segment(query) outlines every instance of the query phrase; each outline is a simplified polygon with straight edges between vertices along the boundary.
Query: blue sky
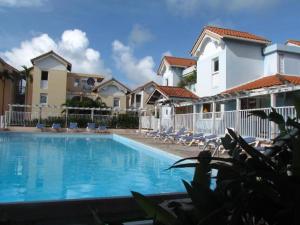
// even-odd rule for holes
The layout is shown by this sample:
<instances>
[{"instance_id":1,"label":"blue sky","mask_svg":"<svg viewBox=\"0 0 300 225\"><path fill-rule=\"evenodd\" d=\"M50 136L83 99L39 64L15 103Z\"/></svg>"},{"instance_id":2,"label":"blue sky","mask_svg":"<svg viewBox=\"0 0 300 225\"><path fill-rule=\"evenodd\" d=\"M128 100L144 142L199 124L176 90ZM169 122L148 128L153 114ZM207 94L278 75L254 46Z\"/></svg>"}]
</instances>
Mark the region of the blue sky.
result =
<instances>
[{"instance_id":1,"label":"blue sky","mask_svg":"<svg viewBox=\"0 0 300 225\"><path fill-rule=\"evenodd\" d=\"M72 62L74 71L87 72L95 72L106 75L108 77L112 76L132 87L153 79L157 81L156 71L163 54L169 54L182 57L189 57L189 51L204 25L211 24L246 31L267 37L274 42L282 43L289 39L300 39L300 21L299 16L300 2L296 0L266 0L262 1L248 0L156 0L57 0L0 0L0 56L17 67L24 64L29 64L29 59L36 55L53 48Z\"/></svg>"}]
</instances>

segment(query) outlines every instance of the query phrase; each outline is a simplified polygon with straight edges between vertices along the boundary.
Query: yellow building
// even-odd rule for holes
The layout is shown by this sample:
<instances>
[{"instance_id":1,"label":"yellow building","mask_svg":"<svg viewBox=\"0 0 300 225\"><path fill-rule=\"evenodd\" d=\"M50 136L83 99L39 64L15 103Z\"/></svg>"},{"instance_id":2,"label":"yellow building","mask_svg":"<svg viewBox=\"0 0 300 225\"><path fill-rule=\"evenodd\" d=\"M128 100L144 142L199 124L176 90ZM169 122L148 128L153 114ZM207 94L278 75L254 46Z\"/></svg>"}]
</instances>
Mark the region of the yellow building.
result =
<instances>
[{"instance_id":1,"label":"yellow building","mask_svg":"<svg viewBox=\"0 0 300 225\"><path fill-rule=\"evenodd\" d=\"M75 73L71 72L72 64L65 59L54 52L51 51L32 59L31 61L33 65L31 69L32 80L29 84L27 97L26 102L27 105L52 105L60 106L65 103L67 99L70 99L76 96L83 96L92 98L93 96L92 90L103 81L103 76L95 74L91 74Z\"/></svg>"},{"instance_id":2,"label":"yellow building","mask_svg":"<svg viewBox=\"0 0 300 225\"><path fill-rule=\"evenodd\" d=\"M8 104L12 104L15 103L16 99L17 90L18 86L18 82L20 81L19 71L10 65L6 63L3 59L0 58L0 115L4 115L5 111L9 110L8 109Z\"/></svg>"},{"instance_id":3,"label":"yellow building","mask_svg":"<svg viewBox=\"0 0 300 225\"><path fill-rule=\"evenodd\" d=\"M95 98L100 97L103 103L104 102L107 106L108 107L112 108L116 111L117 110L124 110L128 108L129 104L129 94L131 91L130 89L120 82L113 78L99 85L94 88L94 91L96 95Z\"/></svg>"}]
</instances>

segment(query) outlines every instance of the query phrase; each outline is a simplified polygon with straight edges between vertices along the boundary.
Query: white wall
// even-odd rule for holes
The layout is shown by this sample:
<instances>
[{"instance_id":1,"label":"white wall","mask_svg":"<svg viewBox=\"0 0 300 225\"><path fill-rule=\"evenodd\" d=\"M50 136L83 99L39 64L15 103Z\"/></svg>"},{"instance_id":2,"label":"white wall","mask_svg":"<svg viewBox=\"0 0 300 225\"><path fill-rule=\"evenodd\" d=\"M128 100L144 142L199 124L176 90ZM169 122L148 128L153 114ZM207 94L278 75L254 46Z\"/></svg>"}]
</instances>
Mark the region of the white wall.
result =
<instances>
[{"instance_id":1,"label":"white wall","mask_svg":"<svg viewBox=\"0 0 300 225\"><path fill-rule=\"evenodd\" d=\"M172 67L168 66L167 67L165 73L163 75L163 85L166 86L167 86L167 78L168 80L168 86L177 86L180 80L180 78L181 74L178 74L178 71L174 70Z\"/></svg>"},{"instance_id":2,"label":"white wall","mask_svg":"<svg viewBox=\"0 0 300 225\"><path fill-rule=\"evenodd\" d=\"M294 54L284 53L284 73L287 74L296 75L300 75L300 54Z\"/></svg>"},{"instance_id":3,"label":"white wall","mask_svg":"<svg viewBox=\"0 0 300 225\"><path fill-rule=\"evenodd\" d=\"M226 89L228 89L253 80L260 78L264 73L264 64L263 47L262 45L254 44L248 42L236 41L226 41Z\"/></svg>"},{"instance_id":4,"label":"white wall","mask_svg":"<svg viewBox=\"0 0 300 225\"><path fill-rule=\"evenodd\" d=\"M226 85L226 80L225 76L226 68L226 52L225 47L222 42L216 42L214 39L206 38L203 43L199 48L201 48L199 56L197 60L197 73L196 94L200 97L209 96L217 94L225 89ZM217 57L219 57L219 73L212 75L212 60ZM213 75L214 79L218 81L217 85L213 86L212 77Z\"/></svg>"},{"instance_id":5,"label":"white wall","mask_svg":"<svg viewBox=\"0 0 300 225\"><path fill-rule=\"evenodd\" d=\"M66 71L67 69L60 61L51 56L48 57L37 61L36 61L35 65L42 70L61 70Z\"/></svg>"},{"instance_id":6,"label":"white wall","mask_svg":"<svg viewBox=\"0 0 300 225\"><path fill-rule=\"evenodd\" d=\"M273 52L272 54L269 54L265 56L264 61L264 76L273 75L277 73L278 73L278 56L277 52Z\"/></svg>"}]
</instances>

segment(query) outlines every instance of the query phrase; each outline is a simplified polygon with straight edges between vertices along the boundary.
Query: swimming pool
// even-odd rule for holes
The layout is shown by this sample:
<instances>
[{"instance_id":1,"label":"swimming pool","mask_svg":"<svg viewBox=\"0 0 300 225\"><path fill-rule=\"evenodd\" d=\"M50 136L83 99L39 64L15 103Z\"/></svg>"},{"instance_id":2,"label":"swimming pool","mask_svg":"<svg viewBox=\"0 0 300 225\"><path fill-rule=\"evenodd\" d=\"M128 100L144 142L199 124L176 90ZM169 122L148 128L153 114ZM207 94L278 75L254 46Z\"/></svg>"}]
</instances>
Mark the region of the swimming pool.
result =
<instances>
[{"instance_id":1,"label":"swimming pool","mask_svg":"<svg viewBox=\"0 0 300 225\"><path fill-rule=\"evenodd\" d=\"M192 177L192 170L182 169L166 170L170 165L180 158L175 156L118 135L71 134L60 133L56 134L50 133L19 133L5 132L0 134L0 202L22 202L56 200L126 196L130 195L130 191L136 191L146 194L154 194L186 191L181 181L183 179L190 181Z\"/></svg>"}]
</instances>

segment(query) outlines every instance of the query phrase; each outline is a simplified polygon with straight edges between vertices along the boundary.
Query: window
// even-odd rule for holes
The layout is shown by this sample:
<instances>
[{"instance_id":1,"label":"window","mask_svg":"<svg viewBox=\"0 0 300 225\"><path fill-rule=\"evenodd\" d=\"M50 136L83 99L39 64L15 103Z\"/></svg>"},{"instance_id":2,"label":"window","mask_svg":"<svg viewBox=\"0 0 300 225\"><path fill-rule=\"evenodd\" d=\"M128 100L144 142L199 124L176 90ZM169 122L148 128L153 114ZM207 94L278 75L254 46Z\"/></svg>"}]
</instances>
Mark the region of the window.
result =
<instances>
[{"instance_id":1,"label":"window","mask_svg":"<svg viewBox=\"0 0 300 225\"><path fill-rule=\"evenodd\" d=\"M217 57L218 58L214 58L212 61L212 72L215 73L219 72L219 58Z\"/></svg>"},{"instance_id":2,"label":"window","mask_svg":"<svg viewBox=\"0 0 300 225\"><path fill-rule=\"evenodd\" d=\"M140 107L141 105L141 96L142 95L138 94L136 96L136 107Z\"/></svg>"},{"instance_id":3,"label":"window","mask_svg":"<svg viewBox=\"0 0 300 225\"><path fill-rule=\"evenodd\" d=\"M120 98L114 98L113 101L113 107L120 107Z\"/></svg>"},{"instance_id":4,"label":"window","mask_svg":"<svg viewBox=\"0 0 300 225\"><path fill-rule=\"evenodd\" d=\"M43 89L47 89L48 87L48 71L42 71L41 74L41 79L40 88Z\"/></svg>"},{"instance_id":5,"label":"window","mask_svg":"<svg viewBox=\"0 0 300 225\"><path fill-rule=\"evenodd\" d=\"M76 78L74 81L74 87L79 87L80 85L80 79Z\"/></svg>"},{"instance_id":6,"label":"window","mask_svg":"<svg viewBox=\"0 0 300 225\"><path fill-rule=\"evenodd\" d=\"M165 82L166 80L166 84L164 85L169 86L168 83L168 78L166 78Z\"/></svg>"},{"instance_id":7,"label":"window","mask_svg":"<svg viewBox=\"0 0 300 225\"><path fill-rule=\"evenodd\" d=\"M40 104L43 104L44 105L48 103L48 95L46 94L40 94Z\"/></svg>"}]
</instances>

